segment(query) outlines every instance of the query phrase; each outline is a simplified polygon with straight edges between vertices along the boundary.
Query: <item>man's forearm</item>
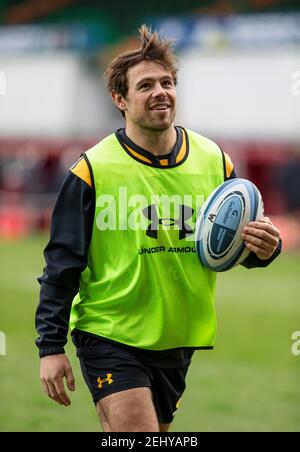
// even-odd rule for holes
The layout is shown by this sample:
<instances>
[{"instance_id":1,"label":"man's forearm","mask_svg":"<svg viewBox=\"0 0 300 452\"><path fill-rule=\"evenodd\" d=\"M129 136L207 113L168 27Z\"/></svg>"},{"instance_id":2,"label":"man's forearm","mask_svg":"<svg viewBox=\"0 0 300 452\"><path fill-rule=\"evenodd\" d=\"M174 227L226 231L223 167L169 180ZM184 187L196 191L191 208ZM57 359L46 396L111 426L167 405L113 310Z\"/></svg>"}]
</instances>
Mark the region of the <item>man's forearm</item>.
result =
<instances>
[{"instance_id":1,"label":"man's forearm","mask_svg":"<svg viewBox=\"0 0 300 452\"><path fill-rule=\"evenodd\" d=\"M36 344L38 346L40 357L61 353L64 353L64 346L67 342L67 338L72 301L78 290L77 288L71 289L41 281L40 302L37 309L36 316L36 328L39 334Z\"/></svg>"}]
</instances>

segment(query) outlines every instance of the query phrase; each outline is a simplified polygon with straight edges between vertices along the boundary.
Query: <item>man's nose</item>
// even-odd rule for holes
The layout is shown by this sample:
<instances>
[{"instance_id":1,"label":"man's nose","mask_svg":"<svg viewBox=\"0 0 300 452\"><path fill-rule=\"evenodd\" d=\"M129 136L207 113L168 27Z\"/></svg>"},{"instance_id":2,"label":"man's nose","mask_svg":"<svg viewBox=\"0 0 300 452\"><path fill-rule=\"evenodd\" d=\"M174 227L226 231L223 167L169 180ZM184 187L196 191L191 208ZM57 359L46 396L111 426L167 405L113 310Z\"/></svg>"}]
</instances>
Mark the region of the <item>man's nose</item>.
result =
<instances>
[{"instance_id":1,"label":"man's nose","mask_svg":"<svg viewBox=\"0 0 300 452\"><path fill-rule=\"evenodd\" d=\"M152 97L165 97L166 95L166 93L164 89L160 83L156 83L154 87L152 95L154 96Z\"/></svg>"}]
</instances>

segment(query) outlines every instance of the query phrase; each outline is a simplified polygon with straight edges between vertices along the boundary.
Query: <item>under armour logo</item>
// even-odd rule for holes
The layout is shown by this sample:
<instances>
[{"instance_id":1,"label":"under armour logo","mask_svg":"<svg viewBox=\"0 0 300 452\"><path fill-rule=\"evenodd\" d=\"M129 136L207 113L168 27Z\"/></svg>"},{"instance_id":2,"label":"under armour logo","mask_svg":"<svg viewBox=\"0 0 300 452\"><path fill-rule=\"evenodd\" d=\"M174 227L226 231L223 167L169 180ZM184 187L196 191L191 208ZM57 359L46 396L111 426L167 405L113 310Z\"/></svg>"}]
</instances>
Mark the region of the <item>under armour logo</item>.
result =
<instances>
[{"instance_id":1,"label":"under armour logo","mask_svg":"<svg viewBox=\"0 0 300 452\"><path fill-rule=\"evenodd\" d=\"M179 206L179 219L176 220L171 218L158 218L157 212L155 204L153 204L143 209L142 211L146 218L152 222L148 227L146 233L147 236L157 239L159 225L172 226L179 225L179 240L184 239L188 235L193 234L193 230L184 222L192 217L194 210L195 209L182 205Z\"/></svg>"},{"instance_id":2,"label":"under armour logo","mask_svg":"<svg viewBox=\"0 0 300 452\"><path fill-rule=\"evenodd\" d=\"M98 388L102 389L103 384L107 382L109 384L111 384L113 382L112 375L111 373L106 373L107 377L103 379L102 380L99 376L97 379L98 384Z\"/></svg>"}]
</instances>

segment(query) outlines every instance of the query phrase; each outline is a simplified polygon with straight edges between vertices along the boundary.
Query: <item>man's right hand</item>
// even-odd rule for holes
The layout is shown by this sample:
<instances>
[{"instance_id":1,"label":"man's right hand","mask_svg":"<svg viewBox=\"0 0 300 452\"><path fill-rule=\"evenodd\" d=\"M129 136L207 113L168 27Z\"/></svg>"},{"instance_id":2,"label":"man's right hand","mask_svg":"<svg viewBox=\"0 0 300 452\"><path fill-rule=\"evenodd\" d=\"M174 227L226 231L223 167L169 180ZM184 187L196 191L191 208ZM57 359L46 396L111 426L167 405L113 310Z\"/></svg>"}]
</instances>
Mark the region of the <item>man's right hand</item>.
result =
<instances>
[{"instance_id":1,"label":"man's right hand","mask_svg":"<svg viewBox=\"0 0 300 452\"><path fill-rule=\"evenodd\" d=\"M72 403L71 402L65 391L63 379L66 378L68 388L72 391L76 390L75 389L75 382L71 366L69 361L67 357L63 354L59 354L55 355L51 355L41 358L40 369L40 376L44 391L49 397L61 405L68 406Z\"/></svg>"}]
</instances>

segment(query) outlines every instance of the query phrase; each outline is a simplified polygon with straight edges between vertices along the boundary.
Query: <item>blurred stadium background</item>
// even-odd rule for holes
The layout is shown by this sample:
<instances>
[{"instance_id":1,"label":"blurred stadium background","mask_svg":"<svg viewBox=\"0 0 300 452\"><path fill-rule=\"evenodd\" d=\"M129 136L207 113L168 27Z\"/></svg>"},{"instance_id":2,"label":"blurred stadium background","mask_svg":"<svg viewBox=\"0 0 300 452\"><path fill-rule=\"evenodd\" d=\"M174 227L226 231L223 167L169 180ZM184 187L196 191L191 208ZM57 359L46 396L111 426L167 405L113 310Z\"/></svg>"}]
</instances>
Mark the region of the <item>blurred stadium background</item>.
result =
<instances>
[{"instance_id":1,"label":"blurred stadium background","mask_svg":"<svg viewBox=\"0 0 300 452\"><path fill-rule=\"evenodd\" d=\"M0 283L2 298L0 306L0 330L6 335L6 348L0 346L0 431L94 431L99 428L89 394L82 380L73 348L67 347L77 378L77 390L72 396L73 403L66 413L44 396L39 383L39 362L34 344L34 313L38 298L37 276L41 274L43 265L42 250L46 244L51 210L66 171L82 152L121 125L121 118L106 95L102 77L106 63L120 51L136 46L137 27L143 22L175 39L180 65L178 92L179 104L177 123L194 130L216 141L233 159L238 174L255 182L263 194L266 212L282 230L284 254L268 269L247 271L241 267L219 277L217 306L219 321L219 332L216 351L197 354L188 377L188 387L172 431L300 431L300 357L293 356L291 334L300 329L300 233L300 3L296 0L194 1L154 0L148 3L95 0L25 0L0 0L0 239L1 261Z\"/></svg>"}]
</instances>

